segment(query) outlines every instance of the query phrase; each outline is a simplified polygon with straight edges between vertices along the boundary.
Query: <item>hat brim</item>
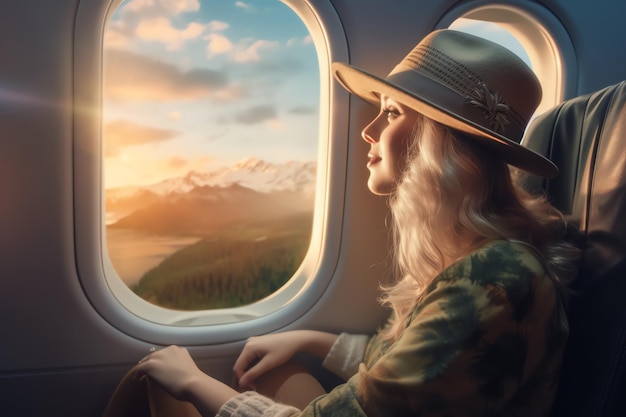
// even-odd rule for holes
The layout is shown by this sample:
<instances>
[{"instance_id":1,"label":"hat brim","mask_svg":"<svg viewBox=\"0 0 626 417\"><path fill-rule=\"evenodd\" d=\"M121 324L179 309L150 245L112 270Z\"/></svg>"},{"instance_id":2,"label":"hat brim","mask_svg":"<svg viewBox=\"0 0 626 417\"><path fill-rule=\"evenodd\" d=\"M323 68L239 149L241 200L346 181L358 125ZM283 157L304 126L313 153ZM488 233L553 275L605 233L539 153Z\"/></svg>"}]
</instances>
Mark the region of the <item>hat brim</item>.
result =
<instances>
[{"instance_id":1,"label":"hat brim","mask_svg":"<svg viewBox=\"0 0 626 417\"><path fill-rule=\"evenodd\" d=\"M410 92L384 79L353 66L337 62L332 64L332 69L335 77L346 90L373 105L380 106L380 95L392 97L408 107L442 124L470 135L480 143L497 152L508 163L533 174L546 178L554 178L558 173L558 169L552 161L504 136L490 130L470 120L466 119L427 99L419 96L419 92Z\"/></svg>"}]
</instances>

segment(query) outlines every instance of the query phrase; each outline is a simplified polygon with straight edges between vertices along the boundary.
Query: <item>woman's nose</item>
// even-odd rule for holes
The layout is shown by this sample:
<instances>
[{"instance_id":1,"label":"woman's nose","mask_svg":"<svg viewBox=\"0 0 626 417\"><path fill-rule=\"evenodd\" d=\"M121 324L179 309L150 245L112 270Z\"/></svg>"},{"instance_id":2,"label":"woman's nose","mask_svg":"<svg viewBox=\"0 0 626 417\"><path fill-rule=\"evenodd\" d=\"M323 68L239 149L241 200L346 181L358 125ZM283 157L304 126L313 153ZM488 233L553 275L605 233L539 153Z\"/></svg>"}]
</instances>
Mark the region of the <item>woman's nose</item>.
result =
<instances>
[{"instance_id":1,"label":"woman's nose","mask_svg":"<svg viewBox=\"0 0 626 417\"><path fill-rule=\"evenodd\" d=\"M361 135L364 141L371 144L377 142L379 138L379 133L376 124L377 124L378 116L377 116L362 130Z\"/></svg>"}]
</instances>

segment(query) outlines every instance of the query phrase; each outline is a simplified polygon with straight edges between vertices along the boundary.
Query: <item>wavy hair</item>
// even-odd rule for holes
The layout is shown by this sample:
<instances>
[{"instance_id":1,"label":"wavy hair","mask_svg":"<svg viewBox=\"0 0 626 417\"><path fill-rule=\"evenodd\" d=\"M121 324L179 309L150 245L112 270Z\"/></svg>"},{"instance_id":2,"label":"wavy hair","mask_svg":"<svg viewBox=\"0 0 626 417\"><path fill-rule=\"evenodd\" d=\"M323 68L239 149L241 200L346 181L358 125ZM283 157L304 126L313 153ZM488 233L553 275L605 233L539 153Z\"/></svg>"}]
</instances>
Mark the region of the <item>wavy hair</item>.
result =
<instances>
[{"instance_id":1,"label":"wavy hair","mask_svg":"<svg viewBox=\"0 0 626 417\"><path fill-rule=\"evenodd\" d=\"M405 327L409 316L425 287L450 264L490 241L497 239L512 239L525 242L537 248L544 257L546 265L565 286L573 278L577 249L563 241L566 224L562 214L548 203L544 196L533 196L524 190L520 180L503 160L486 147L477 145L476 140L458 131L450 129L420 114L412 133L412 140L408 140L407 164L389 201L392 221L393 254L397 280L389 286L384 286L381 301L393 310L392 320L381 334L388 340L395 340Z\"/></svg>"}]
</instances>

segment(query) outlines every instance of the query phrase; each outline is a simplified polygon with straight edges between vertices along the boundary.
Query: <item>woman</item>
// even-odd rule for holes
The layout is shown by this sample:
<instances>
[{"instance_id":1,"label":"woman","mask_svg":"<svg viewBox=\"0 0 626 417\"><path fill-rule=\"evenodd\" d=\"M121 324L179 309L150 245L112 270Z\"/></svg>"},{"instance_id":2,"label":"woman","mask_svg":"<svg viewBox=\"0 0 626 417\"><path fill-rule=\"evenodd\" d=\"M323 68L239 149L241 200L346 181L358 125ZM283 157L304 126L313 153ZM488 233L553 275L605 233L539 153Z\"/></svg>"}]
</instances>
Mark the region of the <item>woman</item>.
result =
<instances>
[{"instance_id":1,"label":"woman","mask_svg":"<svg viewBox=\"0 0 626 417\"><path fill-rule=\"evenodd\" d=\"M185 349L172 347L154 352L141 360L137 368L176 397L193 403L203 416L394 416L405 415L436 416L547 415L554 397L560 364L568 330L563 304L565 284L572 274L577 252L562 240L565 226L561 215L541 198L530 196L515 184L509 165L543 177L555 176L558 170L550 161L518 144L541 96L540 85L531 70L511 52L491 42L457 31L445 30L430 33L384 80L346 64L333 64L334 75L347 90L381 108L378 114L361 134L369 146L369 188L374 194L388 195L392 214L397 280L384 287L383 303L392 310L390 321L377 335L369 336L302 331L250 338L233 368L240 387L248 388L275 383L264 396L252 390L240 393L199 371ZM348 380L327 394L305 374L280 374L284 364L302 350L324 359L324 365ZM281 400L298 406L281 405Z\"/></svg>"}]
</instances>

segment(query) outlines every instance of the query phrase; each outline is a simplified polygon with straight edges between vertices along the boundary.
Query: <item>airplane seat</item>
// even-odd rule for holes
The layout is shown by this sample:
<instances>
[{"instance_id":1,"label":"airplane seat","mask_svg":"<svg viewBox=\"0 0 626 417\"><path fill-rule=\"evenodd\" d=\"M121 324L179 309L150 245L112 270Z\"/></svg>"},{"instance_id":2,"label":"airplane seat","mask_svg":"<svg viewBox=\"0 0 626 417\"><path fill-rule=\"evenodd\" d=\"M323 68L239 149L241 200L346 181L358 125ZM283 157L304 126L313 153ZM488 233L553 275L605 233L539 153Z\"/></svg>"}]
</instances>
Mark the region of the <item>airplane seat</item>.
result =
<instances>
[{"instance_id":1,"label":"airplane seat","mask_svg":"<svg viewBox=\"0 0 626 417\"><path fill-rule=\"evenodd\" d=\"M528 128L523 144L556 162L560 171L558 177L548 180L532 178L528 184L532 191L543 190L554 205L564 213L570 224L576 228L582 255L579 273L572 287L568 314L570 322L570 336L566 350L552 417L603 417L626 416L626 80L593 93L568 100L535 119Z\"/></svg>"}]
</instances>

